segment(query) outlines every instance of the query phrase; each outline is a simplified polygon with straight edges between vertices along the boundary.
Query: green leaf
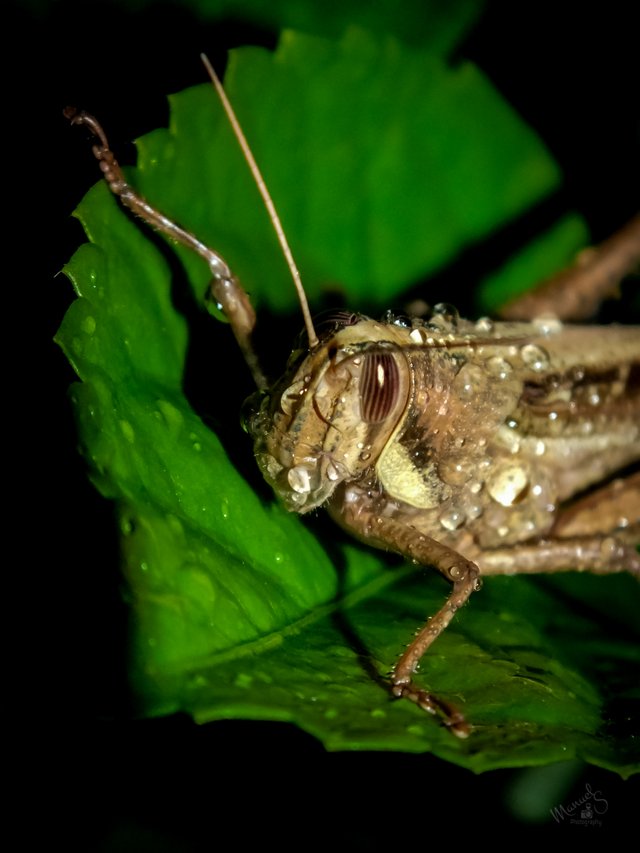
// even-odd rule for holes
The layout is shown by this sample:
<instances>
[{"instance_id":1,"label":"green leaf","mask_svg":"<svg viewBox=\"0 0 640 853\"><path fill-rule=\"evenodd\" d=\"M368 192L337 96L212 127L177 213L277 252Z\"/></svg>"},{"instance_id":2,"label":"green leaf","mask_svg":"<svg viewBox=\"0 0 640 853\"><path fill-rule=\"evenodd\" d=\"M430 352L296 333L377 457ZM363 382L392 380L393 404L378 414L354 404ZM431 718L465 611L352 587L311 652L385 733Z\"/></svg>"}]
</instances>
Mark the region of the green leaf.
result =
<instances>
[{"instance_id":1,"label":"green leaf","mask_svg":"<svg viewBox=\"0 0 640 853\"><path fill-rule=\"evenodd\" d=\"M457 741L410 703L391 701L382 680L413 630L442 603L448 588L434 573L398 562L346 540L336 529L286 514L239 461L252 453L228 404L234 386L252 388L226 328L210 320L209 335L220 346L194 368L207 271L199 260L178 249L187 280L168 249L123 213L102 183L90 192L77 211L90 239L66 267L78 294L57 337L82 381L72 389L82 443L96 487L118 504L134 624L133 683L138 700L148 715L187 710L199 721L232 717L291 720L319 737L328 747L429 751L474 770L545 763L578 756L626 774L638 765L635 742L625 727L630 701L638 696L629 671L639 657L629 639L637 625L613 626L597 604L605 588L624 601L637 594L629 578L490 579L424 660L422 673L432 689L462 705L477 729L467 742ZM463 250L536 202L558 185L559 172L534 134L518 119L473 66L449 67L438 58L353 30L337 43L288 32L274 54L250 48L234 52L225 82L281 215L308 290L316 303L339 283L349 305L374 313L391 305L413 281L439 269ZM295 309L295 297L268 219L211 88L202 86L171 97L171 126L139 141L139 165L130 178L151 201L221 252L260 306L276 313ZM565 238L548 250L571 254Z\"/></svg>"}]
</instances>

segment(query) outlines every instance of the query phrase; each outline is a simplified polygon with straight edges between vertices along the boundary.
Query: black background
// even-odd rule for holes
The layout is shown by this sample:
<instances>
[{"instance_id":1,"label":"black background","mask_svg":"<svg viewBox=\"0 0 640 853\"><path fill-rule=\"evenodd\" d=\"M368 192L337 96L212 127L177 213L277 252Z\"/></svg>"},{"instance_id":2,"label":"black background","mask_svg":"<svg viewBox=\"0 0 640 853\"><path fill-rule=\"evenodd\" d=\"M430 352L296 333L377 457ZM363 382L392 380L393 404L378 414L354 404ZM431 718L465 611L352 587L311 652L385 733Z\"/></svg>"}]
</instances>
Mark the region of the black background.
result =
<instances>
[{"instance_id":1,"label":"black background","mask_svg":"<svg viewBox=\"0 0 640 853\"><path fill-rule=\"evenodd\" d=\"M15 518L7 531L9 576L23 582L8 598L11 627L7 662L19 664L5 703L5 733L9 752L17 758L12 786L29 815L20 825L24 841L42 829L69 849L185 851L260 845L376 850L398 845L429 846L442 831L445 844L460 842L472 847L477 829L499 841L523 830L507 799L520 771L501 771L477 777L428 756L370 753L327 754L313 738L287 725L232 721L198 728L185 718L131 721L124 670L126 626L116 567L118 559L110 508L89 485L75 447L74 427L66 392L73 373L51 339L72 296L69 282L57 274L84 236L70 213L98 174L91 156L78 156L79 144L60 113L67 102L83 106L100 116L125 162L135 157L127 141L167 121L166 94L204 80L198 56L203 49L223 62L224 48L249 42L274 45L275 34L231 21L206 26L177 4L159 4L133 15L110 3L70 2L31 4L13 2L5 7L5 154L3 162L5 218L12 220L5 253L6 379L18 403L7 466L17 471ZM565 172L565 187L527 225L575 207L587 218L595 241L606 237L638 209L640 179L637 47L629 4L610 2L592 6L541 2L489 3L488 11L461 52L476 61L546 142ZM527 834L548 836L621 833L636 828L637 785L589 766L579 773L566 798L581 796L586 782L601 789L611 805L602 829L556 826L552 820L526 828ZM512 233L491 249L499 254L512 248Z\"/></svg>"}]
</instances>

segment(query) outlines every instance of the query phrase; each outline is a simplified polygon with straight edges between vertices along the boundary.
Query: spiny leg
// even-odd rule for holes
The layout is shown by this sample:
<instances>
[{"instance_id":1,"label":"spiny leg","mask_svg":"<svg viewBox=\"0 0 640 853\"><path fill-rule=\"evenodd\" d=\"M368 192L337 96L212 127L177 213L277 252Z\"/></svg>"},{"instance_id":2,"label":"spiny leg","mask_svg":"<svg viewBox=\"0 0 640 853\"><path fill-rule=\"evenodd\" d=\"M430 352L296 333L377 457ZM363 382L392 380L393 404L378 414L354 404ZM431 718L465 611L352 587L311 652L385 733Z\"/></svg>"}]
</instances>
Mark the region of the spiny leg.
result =
<instances>
[{"instance_id":1,"label":"spiny leg","mask_svg":"<svg viewBox=\"0 0 640 853\"><path fill-rule=\"evenodd\" d=\"M579 254L574 265L541 284L533 290L515 299L502 308L499 313L502 318L509 320L530 320L540 316L553 316L561 320L578 321L593 317L604 300L616 294L621 280L627 275L640 268L640 216L636 216L618 232L598 247L586 249Z\"/></svg>"},{"instance_id":2,"label":"spiny leg","mask_svg":"<svg viewBox=\"0 0 640 853\"><path fill-rule=\"evenodd\" d=\"M464 605L473 591L479 587L479 572L477 566L447 548L448 554L441 554L437 567L440 571L454 581L452 592L444 606L432 617L423 626L397 662L391 676L393 695L402 698L407 698L429 713L437 714L448 729L458 737L465 738L470 734L471 728L461 712L450 704L445 702L430 692L416 686L412 679L422 657L437 638L450 623L458 609ZM428 537L421 537L423 546Z\"/></svg>"},{"instance_id":3,"label":"spiny leg","mask_svg":"<svg viewBox=\"0 0 640 853\"><path fill-rule=\"evenodd\" d=\"M437 715L451 732L461 738L467 737L471 729L464 716L456 707L414 684L413 676L422 657L441 633L448 626L458 609L464 605L474 590L479 587L479 570L476 565L445 545L417 531L411 523L371 513L360 514L357 509L358 502L337 500L328 505L329 512L341 525L370 543L386 550L393 550L416 562L434 567L453 583L453 590L442 608L423 626L398 660L390 676L392 694L397 697L409 699L427 712Z\"/></svg>"}]
</instances>

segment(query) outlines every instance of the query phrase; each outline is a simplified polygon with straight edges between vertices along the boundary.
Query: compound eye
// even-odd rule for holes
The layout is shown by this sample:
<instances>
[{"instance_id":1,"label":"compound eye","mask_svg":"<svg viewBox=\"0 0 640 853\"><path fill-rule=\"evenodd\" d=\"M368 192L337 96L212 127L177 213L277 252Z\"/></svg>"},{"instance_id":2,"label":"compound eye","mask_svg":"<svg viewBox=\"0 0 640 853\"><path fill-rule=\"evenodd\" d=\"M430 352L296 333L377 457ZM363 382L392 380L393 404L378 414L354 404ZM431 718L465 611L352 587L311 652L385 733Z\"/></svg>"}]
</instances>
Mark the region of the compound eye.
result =
<instances>
[{"instance_id":1,"label":"compound eye","mask_svg":"<svg viewBox=\"0 0 640 853\"><path fill-rule=\"evenodd\" d=\"M397 402L400 389L400 377L397 363L393 355L389 353L369 353L364 356L360 381L360 402L361 414L364 421L371 424L375 424L383 422L393 410Z\"/></svg>"}]
</instances>

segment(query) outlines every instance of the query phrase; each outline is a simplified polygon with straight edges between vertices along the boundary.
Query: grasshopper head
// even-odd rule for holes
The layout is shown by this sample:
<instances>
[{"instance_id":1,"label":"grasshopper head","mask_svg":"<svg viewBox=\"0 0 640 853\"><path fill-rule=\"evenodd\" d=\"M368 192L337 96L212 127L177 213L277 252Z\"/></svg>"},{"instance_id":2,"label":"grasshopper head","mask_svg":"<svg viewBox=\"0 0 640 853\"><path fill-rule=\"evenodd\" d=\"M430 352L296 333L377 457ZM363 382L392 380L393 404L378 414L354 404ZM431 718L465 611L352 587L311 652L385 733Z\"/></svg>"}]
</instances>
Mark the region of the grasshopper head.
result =
<instances>
[{"instance_id":1,"label":"grasshopper head","mask_svg":"<svg viewBox=\"0 0 640 853\"><path fill-rule=\"evenodd\" d=\"M268 392L260 392L248 401L249 415L245 419L245 426L254 439L254 452L262 473L289 510L304 513L323 504L341 482L357 479L371 468L400 420L409 398L411 378L408 364L386 326L357 315L351 315L349 323L337 322L311 351L294 351L283 377Z\"/></svg>"}]
</instances>

